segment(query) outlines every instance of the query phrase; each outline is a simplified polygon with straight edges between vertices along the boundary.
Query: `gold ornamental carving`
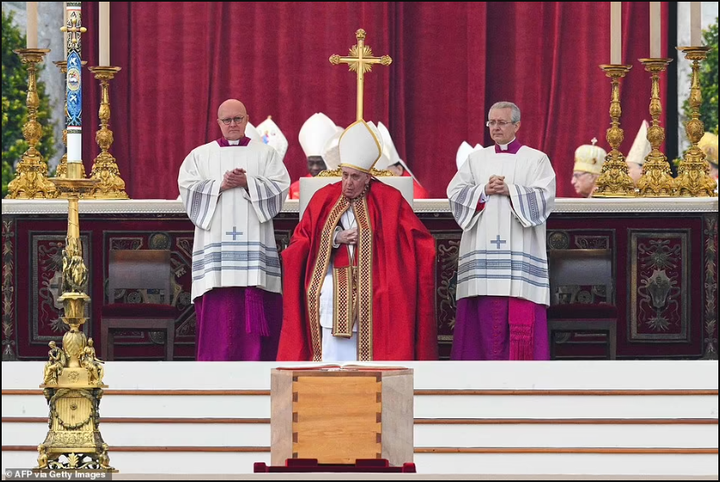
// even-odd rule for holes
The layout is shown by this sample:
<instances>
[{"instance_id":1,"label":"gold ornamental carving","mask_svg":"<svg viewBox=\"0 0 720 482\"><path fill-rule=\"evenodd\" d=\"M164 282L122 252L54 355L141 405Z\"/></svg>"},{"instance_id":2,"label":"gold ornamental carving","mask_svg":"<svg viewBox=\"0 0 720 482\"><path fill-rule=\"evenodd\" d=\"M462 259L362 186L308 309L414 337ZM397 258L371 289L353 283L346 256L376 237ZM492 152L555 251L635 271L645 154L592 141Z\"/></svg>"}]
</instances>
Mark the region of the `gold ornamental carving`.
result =
<instances>
[{"instance_id":1,"label":"gold ornamental carving","mask_svg":"<svg viewBox=\"0 0 720 482\"><path fill-rule=\"evenodd\" d=\"M40 102L37 90L37 69L36 64L42 62L45 55L51 51L48 49L20 49L13 51L20 56L22 64L27 64L28 74L28 90L26 100L28 119L23 128L23 135L29 146L18 165L16 176L8 185L8 199L52 199L57 197L57 191L54 184L47 178L48 172L47 164L40 153L36 148L43 134L43 126L38 122L37 115Z\"/></svg>"},{"instance_id":2,"label":"gold ornamental carving","mask_svg":"<svg viewBox=\"0 0 720 482\"><path fill-rule=\"evenodd\" d=\"M338 168L333 170L327 170L321 171L318 175L318 177L342 177L342 168ZM389 170L380 170L372 168L369 173L372 177L391 177L395 175Z\"/></svg>"},{"instance_id":3,"label":"gold ornamental carving","mask_svg":"<svg viewBox=\"0 0 720 482\"><path fill-rule=\"evenodd\" d=\"M125 183L121 176L115 159L109 151L114 141L113 132L108 128L111 116L111 107L109 95L109 83L121 69L120 67L108 66L104 67L90 67L89 69L100 82L101 88L101 103L99 111L100 127L96 134L96 141L101 151L94 161L90 177L98 181L88 197L99 199L127 199L128 196L125 191Z\"/></svg>"},{"instance_id":4,"label":"gold ornamental carving","mask_svg":"<svg viewBox=\"0 0 720 482\"><path fill-rule=\"evenodd\" d=\"M718 360L718 346L717 325L718 313L717 296L718 288L717 267L718 225L717 213L709 213L704 216L703 247L705 259L704 273L703 292L704 303L703 344L704 349L703 359L707 359Z\"/></svg>"},{"instance_id":5,"label":"gold ornamental carving","mask_svg":"<svg viewBox=\"0 0 720 482\"><path fill-rule=\"evenodd\" d=\"M591 197L635 197L634 183L629 175L627 164L623 155L618 149L624 138L624 132L620 125L620 118L622 114L619 85L619 79L624 78L632 67L631 65L600 65L600 67L611 80L611 99L610 108L611 126L606 132L606 138L612 149L606 157L606 161L603 165L601 173L597 181L597 188Z\"/></svg>"},{"instance_id":6,"label":"gold ornamental carving","mask_svg":"<svg viewBox=\"0 0 720 482\"><path fill-rule=\"evenodd\" d=\"M660 117L662 113L662 107L660 96L659 74L665 71L672 59L666 58L652 58L650 59L638 59L645 66L645 70L651 73L651 98L649 110L652 120L651 125L648 129L647 138L652 148L643 166L643 173L638 182L638 195L645 197L672 197L674 194L672 173L666 157L659 149L665 138L665 130L660 124Z\"/></svg>"},{"instance_id":7,"label":"gold ornamental carving","mask_svg":"<svg viewBox=\"0 0 720 482\"><path fill-rule=\"evenodd\" d=\"M66 243L62 253L62 295L57 299L63 303L63 321L69 328L63 336L61 348L54 340L49 343L48 360L44 366L42 387L49 409L49 429L44 441L38 447L37 469L58 469L115 471L110 464L108 446L104 441L100 432L99 404L103 394L104 362L97 357L92 338L88 339L81 328L86 321L86 306L90 300L87 291L88 270L84 263L80 238L79 217L79 198L91 191L97 185L97 180L81 178L81 162L67 163L66 177L51 179L60 193L68 199L68 223Z\"/></svg>"},{"instance_id":8,"label":"gold ornamental carving","mask_svg":"<svg viewBox=\"0 0 720 482\"><path fill-rule=\"evenodd\" d=\"M685 53L686 58L692 61L692 68L691 87L689 99L689 104L691 108L691 119L685 125L686 134L692 145L685 155L678 168L678 177L674 179L674 189L677 195L683 197L704 197L717 196L716 190L717 184L709 175L710 167L705 158L704 152L698 147L698 143L704 134L705 127L700 118L700 107L702 103L702 95L698 75L700 62L706 59L710 47L677 47L681 52Z\"/></svg>"}]
</instances>

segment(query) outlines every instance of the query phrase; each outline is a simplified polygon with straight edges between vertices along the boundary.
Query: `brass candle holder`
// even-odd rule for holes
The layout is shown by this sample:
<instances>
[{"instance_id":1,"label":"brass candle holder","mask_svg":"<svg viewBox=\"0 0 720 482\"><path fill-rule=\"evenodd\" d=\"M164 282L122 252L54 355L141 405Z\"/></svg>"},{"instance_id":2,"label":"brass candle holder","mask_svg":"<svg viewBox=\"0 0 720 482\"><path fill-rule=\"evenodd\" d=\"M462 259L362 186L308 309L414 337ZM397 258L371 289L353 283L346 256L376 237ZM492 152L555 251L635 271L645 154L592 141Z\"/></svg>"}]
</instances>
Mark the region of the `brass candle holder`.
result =
<instances>
[{"instance_id":1,"label":"brass candle holder","mask_svg":"<svg viewBox=\"0 0 720 482\"><path fill-rule=\"evenodd\" d=\"M686 58L692 61L692 72L689 102L691 109L691 120L686 123L685 128L687 136L692 145L678 166L678 177L674 179L674 189L677 195L683 197L703 197L718 196L715 192L716 183L709 175L710 166L706 160L704 152L697 146L704 134L704 125L700 118L700 107L702 103L702 93L700 88L698 74L700 61L706 60L710 47L691 47L678 47L677 49L685 54Z\"/></svg>"},{"instance_id":2,"label":"brass candle holder","mask_svg":"<svg viewBox=\"0 0 720 482\"><path fill-rule=\"evenodd\" d=\"M62 347L58 347L54 341L50 341L49 359L44 368L42 388L49 407L49 429L44 441L38 447L37 469L97 470L115 471L110 465L108 446L104 441L99 429L99 406L103 391L108 386L103 383L104 371L103 361L97 358L92 338L88 339L81 329L86 320L86 305L91 300L87 293L87 268L84 263L79 225L79 199L94 188L96 180L81 178L82 162L68 163L66 177L56 177L51 180L68 200L68 224L66 242L63 254L62 296L58 299L63 302L64 315L62 320L70 329L63 335Z\"/></svg>"},{"instance_id":3,"label":"brass candle holder","mask_svg":"<svg viewBox=\"0 0 720 482\"><path fill-rule=\"evenodd\" d=\"M623 78L632 67L631 65L605 64L599 66L611 80L611 99L610 108L611 126L606 132L606 138L612 149L606 157L606 161L603 165L601 173L596 183L597 188L591 197L635 197L634 183L628 173L628 167L623 155L618 149L624 138L624 131L620 127L620 118L622 113L619 90L619 79Z\"/></svg>"},{"instance_id":4,"label":"brass candle holder","mask_svg":"<svg viewBox=\"0 0 720 482\"><path fill-rule=\"evenodd\" d=\"M665 130L660 125L659 119L662 113L662 106L659 91L659 74L665 71L672 59L667 58L638 59L645 66L645 70L651 73L651 98L649 110L652 120L652 124L648 129L647 138L651 145L652 149L643 167L643 173L638 182L638 195L645 197L674 197L673 181L671 169L666 157L659 149L665 138Z\"/></svg>"},{"instance_id":5,"label":"brass candle holder","mask_svg":"<svg viewBox=\"0 0 720 482\"><path fill-rule=\"evenodd\" d=\"M96 199L127 199L128 196L125 191L125 182L121 177L115 158L110 154L109 150L114 140L113 133L108 127L111 115L111 110L109 96L109 82L121 68L112 66L99 66L89 68L101 85L101 103L99 111L100 127L96 134L96 141L101 150L100 154L95 158L90 177L98 181L89 196Z\"/></svg>"},{"instance_id":6,"label":"brass candle holder","mask_svg":"<svg viewBox=\"0 0 720 482\"><path fill-rule=\"evenodd\" d=\"M56 177L63 178L67 178L67 129L63 129L63 144L65 147L65 152L62 157L56 171ZM55 61L54 63L59 69L63 77L65 83L67 71L67 60L62 61ZM85 173L84 165L81 164L81 178L85 178L86 174ZM67 118L67 101L65 97L64 110L64 114ZM64 193L60 192L57 197L62 198ZM83 66L88 62L82 61Z\"/></svg>"},{"instance_id":7,"label":"brass candle holder","mask_svg":"<svg viewBox=\"0 0 720 482\"><path fill-rule=\"evenodd\" d=\"M43 128L36 118L40 102L37 90L37 71L36 64L42 62L44 57L51 50L34 48L13 50L21 57L22 64L27 64L28 72L28 88L26 100L28 119L23 128L23 135L29 146L18 165L16 177L8 185L8 198L15 199L32 199L36 198L51 199L57 196L56 186L47 177L48 171L47 164L36 147L43 135Z\"/></svg>"}]
</instances>

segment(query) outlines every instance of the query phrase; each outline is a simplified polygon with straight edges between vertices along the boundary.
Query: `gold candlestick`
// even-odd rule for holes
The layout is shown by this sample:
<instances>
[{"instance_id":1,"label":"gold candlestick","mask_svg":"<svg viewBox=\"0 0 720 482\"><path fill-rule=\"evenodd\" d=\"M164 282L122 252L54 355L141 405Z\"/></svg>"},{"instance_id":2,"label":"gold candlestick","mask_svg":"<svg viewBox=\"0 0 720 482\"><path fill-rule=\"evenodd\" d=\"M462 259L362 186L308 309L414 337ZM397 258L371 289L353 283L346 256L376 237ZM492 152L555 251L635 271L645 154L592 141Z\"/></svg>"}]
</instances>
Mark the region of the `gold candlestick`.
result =
<instances>
[{"instance_id":1,"label":"gold candlestick","mask_svg":"<svg viewBox=\"0 0 720 482\"><path fill-rule=\"evenodd\" d=\"M56 177L63 178L67 178L67 129L63 129L63 144L65 147L65 152L62 157L56 171ZM65 83L67 70L67 60L63 61L55 61L54 63L59 69L63 77ZM81 178L85 178L85 172L84 165L81 164ZM65 95L64 114L67 118L67 99ZM59 192L58 197L63 197L63 193ZM83 66L88 62L82 61Z\"/></svg>"},{"instance_id":2,"label":"gold candlestick","mask_svg":"<svg viewBox=\"0 0 720 482\"><path fill-rule=\"evenodd\" d=\"M66 243L63 253L62 295L59 299L63 304L64 311L63 322L70 327L63 337L62 347L57 347L54 341L50 342L49 358L44 369L42 388L49 407L49 429L44 441L38 447L38 469L98 470L115 471L109 464L108 445L104 442L99 429L99 406L103 393L104 366L102 360L97 358L92 338L88 339L81 329L86 320L85 308L90 299L87 293L87 268L84 263L79 225L79 198L92 190L97 180L81 178L82 162L67 163L66 177L56 177L51 180L68 200L68 223Z\"/></svg>"},{"instance_id":3,"label":"gold candlestick","mask_svg":"<svg viewBox=\"0 0 720 482\"><path fill-rule=\"evenodd\" d=\"M111 110L109 96L109 82L121 68L110 66L100 66L88 68L101 83L101 103L99 111L100 129L96 134L96 141L102 151L96 158L91 173L91 178L99 181L89 196L96 199L127 199L128 196L125 191L125 183L120 176L119 170L114 157L110 154L109 149L114 141L113 133L108 127L111 115Z\"/></svg>"},{"instance_id":4,"label":"gold candlestick","mask_svg":"<svg viewBox=\"0 0 720 482\"><path fill-rule=\"evenodd\" d=\"M651 145L652 149L643 167L643 173L638 182L638 195L645 197L674 197L673 181L670 166L665 155L658 149L665 139L665 130L660 125L659 119L662 113L662 106L659 91L659 74L665 71L672 58L652 58L650 59L638 59L645 66L645 70L651 73L651 98L649 110L652 120L652 124L648 130L647 138Z\"/></svg>"},{"instance_id":5,"label":"gold candlestick","mask_svg":"<svg viewBox=\"0 0 720 482\"><path fill-rule=\"evenodd\" d=\"M48 170L47 164L36 147L43 135L43 129L37 118L37 113L40 103L39 97L37 93L37 79L36 64L42 62L44 57L51 50L47 49L20 49L13 51L20 56L22 64L27 64L28 72L28 90L26 100L28 119L23 128L23 135L29 146L17 167L16 177L8 185L8 198L15 199L31 199L38 198L51 199L57 196L55 185L47 179Z\"/></svg>"},{"instance_id":6,"label":"gold candlestick","mask_svg":"<svg viewBox=\"0 0 720 482\"><path fill-rule=\"evenodd\" d=\"M606 161L602 168L601 174L597 181L597 189L591 196L596 197L635 197L635 191L632 179L628 173L628 167L623 155L618 149L624 138L624 131L620 127L620 118L622 113L619 90L619 79L624 77L632 67L631 65L606 64L599 66L611 80L611 101L610 108L611 126L606 132L606 138L612 150L606 157Z\"/></svg>"},{"instance_id":7,"label":"gold candlestick","mask_svg":"<svg viewBox=\"0 0 720 482\"><path fill-rule=\"evenodd\" d=\"M692 145L685 155L678 168L678 177L674 179L674 189L677 195L683 197L706 197L715 196L716 183L709 175L710 165L705 159L705 153L698 147L698 143L704 134L704 125L700 118L700 107L702 103L702 95L698 75L700 61L705 60L710 49L709 47L691 47L678 47L677 49L685 53L686 58L692 61L692 76L689 102L691 109L691 119L685 126L686 134Z\"/></svg>"}]
</instances>

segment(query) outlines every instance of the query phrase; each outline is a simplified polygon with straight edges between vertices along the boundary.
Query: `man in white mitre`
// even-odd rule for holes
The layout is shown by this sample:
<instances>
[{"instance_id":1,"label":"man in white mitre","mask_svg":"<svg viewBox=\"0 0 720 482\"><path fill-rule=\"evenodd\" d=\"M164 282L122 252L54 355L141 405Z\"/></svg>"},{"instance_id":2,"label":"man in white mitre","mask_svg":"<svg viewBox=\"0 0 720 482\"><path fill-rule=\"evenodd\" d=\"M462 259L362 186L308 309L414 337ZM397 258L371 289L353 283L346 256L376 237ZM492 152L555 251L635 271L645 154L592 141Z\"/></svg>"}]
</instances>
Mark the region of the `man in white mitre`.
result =
<instances>
[{"instance_id":1,"label":"man in white mitre","mask_svg":"<svg viewBox=\"0 0 720 482\"><path fill-rule=\"evenodd\" d=\"M178 181L180 193L189 218L195 224L192 271L192 297L196 313L196 359L200 361L213 360L275 361L282 319L281 278L280 262L274 236L273 217L281 211L290 183L290 177L276 150L258 140L252 140L244 133L249 119L245 106L239 100L228 99L218 108L218 124L222 132L221 138L193 149L181 166Z\"/></svg>"},{"instance_id":2,"label":"man in white mitre","mask_svg":"<svg viewBox=\"0 0 720 482\"><path fill-rule=\"evenodd\" d=\"M652 147L647 138L648 127L649 125L647 120L643 120L629 152L625 160L628 167L628 174L632 179L635 186L637 186L639 179L642 177L644 164L647 156L651 153Z\"/></svg>"},{"instance_id":3,"label":"man in white mitre","mask_svg":"<svg viewBox=\"0 0 720 482\"><path fill-rule=\"evenodd\" d=\"M298 135L299 142L306 157L307 173L304 177L314 177L327 168L323 158L324 148L331 137L339 131L342 131L329 117L322 113L315 113L305 121ZM291 184L289 195L289 199L300 199L300 183L299 179Z\"/></svg>"},{"instance_id":4,"label":"man in white mitre","mask_svg":"<svg viewBox=\"0 0 720 482\"><path fill-rule=\"evenodd\" d=\"M275 148L283 162L289 146L287 139L280 129L278 125L273 121L271 116L268 116L267 119L262 122L257 126L257 130L259 133L263 142Z\"/></svg>"},{"instance_id":5,"label":"man in white mitre","mask_svg":"<svg viewBox=\"0 0 720 482\"><path fill-rule=\"evenodd\" d=\"M593 138L590 144L585 144L578 147L575 152L574 159L573 175L571 179L571 183L578 195L584 198L589 198L597 189L597 181L601 174L607 153L604 149L596 145L597 139Z\"/></svg>"}]
</instances>

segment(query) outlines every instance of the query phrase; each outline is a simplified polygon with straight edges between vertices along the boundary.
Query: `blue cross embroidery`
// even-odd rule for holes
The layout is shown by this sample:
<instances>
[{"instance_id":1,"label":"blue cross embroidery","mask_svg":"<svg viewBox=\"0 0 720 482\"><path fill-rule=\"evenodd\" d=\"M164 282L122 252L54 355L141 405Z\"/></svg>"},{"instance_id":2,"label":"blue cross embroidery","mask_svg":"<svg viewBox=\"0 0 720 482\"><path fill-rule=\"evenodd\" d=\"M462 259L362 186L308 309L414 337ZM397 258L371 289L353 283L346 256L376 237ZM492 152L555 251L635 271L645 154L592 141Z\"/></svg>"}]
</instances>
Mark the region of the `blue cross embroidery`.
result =
<instances>
[{"instance_id":1,"label":"blue cross embroidery","mask_svg":"<svg viewBox=\"0 0 720 482\"><path fill-rule=\"evenodd\" d=\"M496 244L497 249L499 250L500 248L500 244L505 244L506 242L506 240L501 240L499 235L497 235L495 240L491 240L490 243Z\"/></svg>"},{"instance_id":2,"label":"blue cross embroidery","mask_svg":"<svg viewBox=\"0 0 720 482\"><path fill-rule=\"evenodd\" d=\"M233 231L231 232L227 232L224 234L228 235L232 235L233 239L233 241L236 240L236 236L240 235L241 237L243 233L236 230L236 226L233 226Z\"/></svg>"}]
</instances>

